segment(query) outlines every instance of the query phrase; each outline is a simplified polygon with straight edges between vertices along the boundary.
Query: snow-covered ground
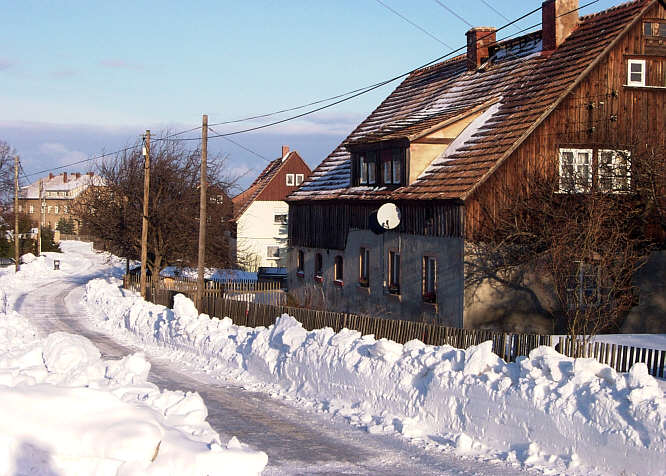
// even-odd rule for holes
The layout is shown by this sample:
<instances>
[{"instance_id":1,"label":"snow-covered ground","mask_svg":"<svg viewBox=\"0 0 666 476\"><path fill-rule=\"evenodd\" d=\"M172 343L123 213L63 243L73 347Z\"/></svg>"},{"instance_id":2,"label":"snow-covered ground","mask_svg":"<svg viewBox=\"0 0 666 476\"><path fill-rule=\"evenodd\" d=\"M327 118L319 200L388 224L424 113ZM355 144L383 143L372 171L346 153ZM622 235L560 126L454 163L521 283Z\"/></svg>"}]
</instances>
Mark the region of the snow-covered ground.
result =
<instances>
[{"instance_id":1,"label":"snow-covered ground","mask_svg":"<svg viewBox=\"0 0 666 476\"><path fill-rule=\"evenodd\" d=\"M249 328L234 325L228 317L221 320L198 314L191 301L182 295L176 296L174 310L147 303L133 293L122 290L116 278L94 280L88 283L86 301L115 333L128 331L141 341L195 358L210 371L234 375L237 379L285 393L326 411L344 415L352 424L364 427L369 433L396 432L418 441L435 439L462 454L482 454L555 473L585 474L598 473L658 474L666 456L666 398L657 381L649 375L644 364L637 364L625 375L591 359L570 359L544 346L517 362L508 364L492 353L490 342L464 350L446 346L427 346L415 340L404 345L345 329L336 334L331 328L306 332L294 318L284 315L268 328Z\"/></svg>"},{"instance_id":2,"label":"snow-covered ground","mask_svg":"<svg viewBox=\"0 0 666 476\"><path fill-rule=\"evenodd\" d=\"M417 445L439 448L466 457L482 456L485 460L501 460L548 474L661 474L666 455L666 401L664 391L640 363L625 375L589 359L569 359L544 346L516 363L506 364L491 352L488 343L462 351L448 346L432 347L415 340L403 345L347 330L335 333L331 328L307 332L292 317L283 316L270 328L249 328L236 326L227 318L221 320L198 314L190 301L179 295L173 310L144 302L137 294L120 289L120 281L112 274L88 283L86 302L103 330L151 349L160 348L163 355L188 361L215 376L235 379L248 388L270 392L324 412L343 416L352 424L370 433L400 434ZM12 309L13 288L24 287L15 276L5 280L0 270L0 286L8 288L9 304L0 296L0 312ZM35 277L52 274L48 260L25 266L26 277L33 271ZM82 267L90 264L64 261L61 267ZM167 428L172 423L157 419ZM107 362L105 366L121 365Z\"/></svg>"},{"instance_id":3,"label":"snow-covered ground","mask_svg":"<svg viewBox=\"0 0 666 476\"><path fill-rule=\"evenodd\" d=\"M12 310L12 299L36 277L55 273L51 259L28 256L18 275L4 269L0 275L0 474L36 474L40 475L73 474L115 475L146 474L201 475L218 474L222 467L230 474L259 474L266 465L267 457L265 453L250 450L236 439L224 443L206 421L207 410L199 394L179 391L160 391L157 386L146 381L150 367L143 353L136 353L119 360L104 360L95 346L82 336L58 332L42 338L27 318Z\"/></svg>"}]
</instances>

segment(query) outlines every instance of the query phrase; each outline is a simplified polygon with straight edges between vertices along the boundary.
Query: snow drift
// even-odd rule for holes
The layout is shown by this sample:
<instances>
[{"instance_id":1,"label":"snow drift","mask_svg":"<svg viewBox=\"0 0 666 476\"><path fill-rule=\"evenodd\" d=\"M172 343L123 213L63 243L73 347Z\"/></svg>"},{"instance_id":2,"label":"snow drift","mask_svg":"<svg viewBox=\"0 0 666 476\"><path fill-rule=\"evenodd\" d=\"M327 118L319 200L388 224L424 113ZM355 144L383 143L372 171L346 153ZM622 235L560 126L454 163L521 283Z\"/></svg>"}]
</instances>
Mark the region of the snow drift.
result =
<instances>
[{"instance_id":1,"label":"snow drift","mask_svg":"<svg viewBox=\"0 0 666 476\"><path fill-rule=\"evenodd\" d=\"M97 279L88 283L86 301L110 328L128 330L144 342L200 355L208 367L222 367L240 377L277 385L290 394L317 403L322 409L339 413L371 432L398 431L408 437L438 436L462 453L474 454L489 451L508 461L562 470L586 472L596 466L602 471L654 474L661 470L666 452L666 400L655 379L649 375L644 364L637 364L625 375L591 359L569 359L548 346L535 349L530 356L508 364L492 353L490 341L463 351L449 346L428 346L415 339L404 345L346 329L337 333L328 328L308 332L293 318L285 314L271 327L248 328L234 325L229 318L219 319L199 315L190 299L177 294L173 310L146 302L133 293L122 290L117 279Z\"/></svg>"},{"instance_id":2,"label":"snow drift","mask_svg":"<svg viewBox=\"0 0 666 476\"><path fill-rule=\"evenodd\" d=\"M207 410L199 394L174 391L161 391L153 384L146 381L150 366L142 352L130 355L120 360L103 360L98 349L84 337L61 332L50 334L46 339L40 339L29 325L27 319L14 312L6 313L0 308L0 474L85 474L108 475L151 474L197 475L218 474L221 468L234 474L259 474L268 462L266 454L249 450L234 439L223 447L218 435L206 421ZM0 304L5 301L4 292L0 292Z\"/></svg>"}]
</instances>

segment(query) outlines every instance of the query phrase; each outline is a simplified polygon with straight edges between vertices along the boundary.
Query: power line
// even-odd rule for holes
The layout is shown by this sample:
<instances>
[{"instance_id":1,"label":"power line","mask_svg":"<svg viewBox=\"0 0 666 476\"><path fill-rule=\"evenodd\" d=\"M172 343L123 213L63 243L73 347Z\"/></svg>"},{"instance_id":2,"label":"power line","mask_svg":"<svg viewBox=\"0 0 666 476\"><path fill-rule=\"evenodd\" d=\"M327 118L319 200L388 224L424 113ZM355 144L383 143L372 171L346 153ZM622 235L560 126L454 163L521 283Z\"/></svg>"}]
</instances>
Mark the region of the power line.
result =
<instances>
[{"instance_id":1,"label":"power line","mask_svg":"<svg viewBox=\"0 0 666 476\"><path fill-rule=\"evenodd\" d=\"M53 171L60 170L76 165L89 162L121 153L131 150L135 148L135 146L131 146L112 152L106 153L96 156L85 159L60 166L46 169L26 175L26 178L31 176L40 175L44 173Z\"/></svg>"},{"instance_id":2,"label":"power line","mask_svg":"<svg viewBox=\"0 0 666 476\"><path fill-rule=\"evenodd\" d=\"M447 44L431 33L417 24L407 18L380 0L374 0L379 4L393 13L399 17L424 33L441 44L448 48L453 48Z\"/></svg>"},{"instance_id":3,"label":"power line","mask_svg":"<svg viewBox=\"0 0 666 476\"><path fill-rule=\"evenodd\" d=\"M211 127L209 125L208 129L218 136L219 136L231 143L244 150L268 162L272 162L272 161L259 153L229 138L222 135L221 135Z\"/></svg>"},{"instance_id":4,"label":"power line","mask_svg":"<svg viewBox=\"0 0 666 476\"><path fill-rule=\"evenodd\" d=\"M217 133L209 138L226 137L269 127L303 117L352 99L366 93L404 77L444 59L464 49L466 45L453 50L418 67L389 79L372 85L345 93L292 108L242 119L211 124L218 125L249 121L253 119L267 117L285 112L292 111L331 100L341 98L337 101L305 112L294 116L270 123L224 134ZM114 152L104 154L61 166L48 169L26 175L28 177L52 171L59 170L131 150L134 146L121 149ZM477 42L508 27L541 10L541 6L507 23L477 40ZM175 133L156 140L169 140L179 141L200 140L200 138L192 138L170 139L179 135L199 129L201 125L193 128ZM586 4L557 16L560 17L575 12L600 1L594 0ZM520 31L534 28L537 24ZM507 37L492 43L496 44Z\"/></svg>"},{"instance_id":5,"label":"power line","mask_svg":"<svg viewBox=\"0 0 666 476\"><path fill-rule=\"evenodd\" d=\"M510 21L509 18L508 18L497 9L490 4L490 3L485 0L480 0L482 3L494 12L501 17L506 21ZM517 25L516 28L518 28Z\"/></svg>"},{"instance_id":6,"label":"power line","mask_svg":"<svg viewBox=\"0 0 666 476\"><path fill-rule=\"evenodd\" d=\"M466 24L471 28L473 28L473 25L468 21L439 0L434 0L436 3L453 15L460 20ZM505 20L509 21L508 19Z\"/></svg>"}]
</instances>

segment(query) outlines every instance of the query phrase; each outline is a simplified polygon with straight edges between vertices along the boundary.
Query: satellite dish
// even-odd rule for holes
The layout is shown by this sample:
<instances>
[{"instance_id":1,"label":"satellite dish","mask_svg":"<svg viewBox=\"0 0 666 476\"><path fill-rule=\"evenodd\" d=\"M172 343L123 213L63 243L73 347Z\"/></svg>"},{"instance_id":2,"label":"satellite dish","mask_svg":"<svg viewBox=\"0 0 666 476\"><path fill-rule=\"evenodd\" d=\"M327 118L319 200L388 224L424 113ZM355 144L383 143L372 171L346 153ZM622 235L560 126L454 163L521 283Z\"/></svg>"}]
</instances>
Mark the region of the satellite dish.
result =
<instances>
[{"instance_id":1,"label":"satellite dish","mask_svg":"<svg viewBox=\"0 0 666 476\"><path fill-rule=\"evenodd\" d=\"M396 205L392 203L385 203L378 209L377 214L377 220L381 228L385 230L391 230L397 227L400 223L400 211Z\"/></svg>"}]
</instances>

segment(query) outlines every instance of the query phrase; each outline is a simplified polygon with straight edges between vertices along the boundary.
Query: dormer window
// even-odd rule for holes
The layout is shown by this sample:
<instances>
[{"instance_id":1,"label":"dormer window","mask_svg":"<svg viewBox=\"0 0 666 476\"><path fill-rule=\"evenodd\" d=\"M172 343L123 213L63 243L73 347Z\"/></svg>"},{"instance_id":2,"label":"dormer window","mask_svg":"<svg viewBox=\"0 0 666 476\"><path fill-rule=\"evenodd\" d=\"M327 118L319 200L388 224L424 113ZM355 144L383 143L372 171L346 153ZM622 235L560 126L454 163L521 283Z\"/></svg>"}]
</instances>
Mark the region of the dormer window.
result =
<instances>
[{"instance_id":1,"label":"dormer window","mask_svg":"<svg viewBox=\"0 0 666 476\"><path fill-rule=\"evenodd\" d=\"M354 169L353 176L353 183L356 185L369 185L395 187L405 183L404 170L405 172L405 148L388 148L390 149L364 151L353 154Z\"/></svg>"}]
</instances>

